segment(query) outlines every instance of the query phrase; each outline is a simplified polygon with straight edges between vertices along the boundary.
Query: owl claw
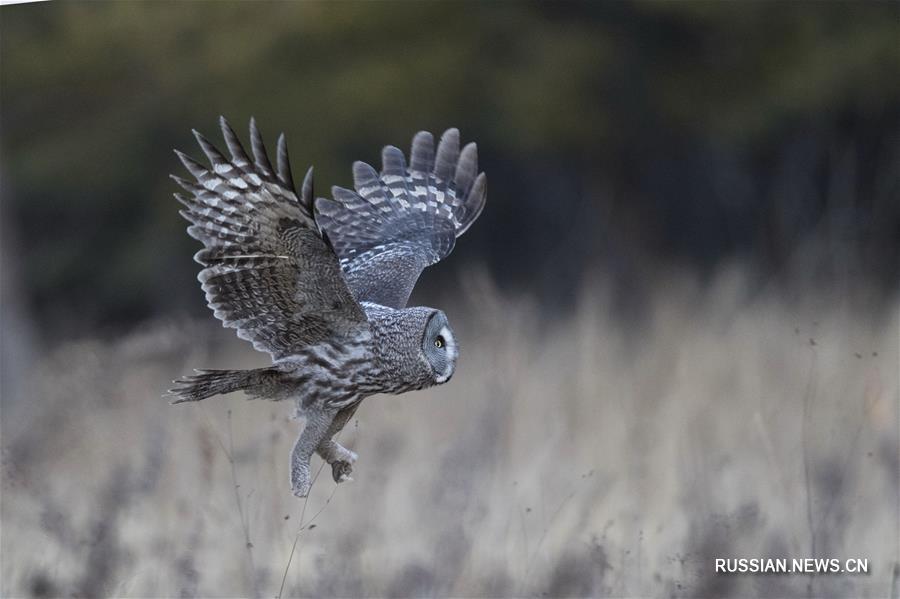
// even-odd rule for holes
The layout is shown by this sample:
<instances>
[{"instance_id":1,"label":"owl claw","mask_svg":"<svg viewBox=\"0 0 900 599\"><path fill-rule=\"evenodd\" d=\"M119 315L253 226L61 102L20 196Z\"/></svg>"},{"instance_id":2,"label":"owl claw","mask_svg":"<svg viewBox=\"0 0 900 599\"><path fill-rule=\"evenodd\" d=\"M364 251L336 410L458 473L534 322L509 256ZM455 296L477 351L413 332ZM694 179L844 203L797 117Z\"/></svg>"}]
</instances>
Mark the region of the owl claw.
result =
<instances>
[{"instance_id":1,"label":"owl claw","mask_svg":"<svg viewBox=\"0 0 900 599\"><path fill-rule=\"evenodd\" d=\"M352 471L352 466L350 462L338 460L332 463L332 472L334 481L337 483L352 481L353 479L350 475Z\"/></svg>"}]
</instances>

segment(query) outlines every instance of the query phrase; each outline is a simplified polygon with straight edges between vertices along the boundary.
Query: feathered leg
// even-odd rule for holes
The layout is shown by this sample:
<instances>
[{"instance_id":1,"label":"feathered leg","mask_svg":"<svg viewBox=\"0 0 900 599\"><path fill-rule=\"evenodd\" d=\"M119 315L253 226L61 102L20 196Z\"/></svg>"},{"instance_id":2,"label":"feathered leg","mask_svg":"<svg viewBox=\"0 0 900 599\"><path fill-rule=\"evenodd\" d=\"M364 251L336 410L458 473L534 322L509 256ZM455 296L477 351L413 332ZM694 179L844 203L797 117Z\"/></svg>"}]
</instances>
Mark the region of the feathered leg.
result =
<instances>
[{"instance_id":1,"label":"feathered leg","mask_svg":"<svg viewBox=\"0 0 900 599\"><path fill-rule=\"evenodd\" d=\"M326 462L332 466L332 471L334 482L339 483L352 480L352 466L358 458L356 453L342 446L333 439L334 435L341 431L355 412L359 404L357 403L340 411L333 420L316 451Z\"/></svg>"},{"instance_id":2,"label":"feathered leg","mask_svg":"<svg viewBox=\"0 0 900 599\"><path fill-rule=\"evenodd\" d=\"M305 411L306 422L303 430L293 448L291 458L291 480L293 493L299 497L307 497L311 486L310 465L310 459L327 432L335 417L336 412L315 408L310 408Z\"/></svg>"}]
</instances>

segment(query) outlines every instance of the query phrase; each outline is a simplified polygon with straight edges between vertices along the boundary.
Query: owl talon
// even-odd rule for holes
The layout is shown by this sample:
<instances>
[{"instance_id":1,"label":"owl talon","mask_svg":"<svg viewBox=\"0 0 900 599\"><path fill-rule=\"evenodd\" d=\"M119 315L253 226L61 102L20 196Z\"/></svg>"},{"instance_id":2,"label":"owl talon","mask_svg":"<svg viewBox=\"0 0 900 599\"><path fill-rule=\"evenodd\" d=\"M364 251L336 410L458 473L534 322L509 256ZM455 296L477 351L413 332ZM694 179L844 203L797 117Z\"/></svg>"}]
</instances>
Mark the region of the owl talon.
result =
<instances>
[{"instance_id":1,"label":"owl talon","mask_svg":"<svg viewBox=\"0 0 900 599\"><path fill-rule=\"evenodd\" d=\"M336 483L348 482L353 480L350 475L352 472L352 465L348 461L338 461L332 462L332 470L333 478Z\"/></svg>"}]
</instances>

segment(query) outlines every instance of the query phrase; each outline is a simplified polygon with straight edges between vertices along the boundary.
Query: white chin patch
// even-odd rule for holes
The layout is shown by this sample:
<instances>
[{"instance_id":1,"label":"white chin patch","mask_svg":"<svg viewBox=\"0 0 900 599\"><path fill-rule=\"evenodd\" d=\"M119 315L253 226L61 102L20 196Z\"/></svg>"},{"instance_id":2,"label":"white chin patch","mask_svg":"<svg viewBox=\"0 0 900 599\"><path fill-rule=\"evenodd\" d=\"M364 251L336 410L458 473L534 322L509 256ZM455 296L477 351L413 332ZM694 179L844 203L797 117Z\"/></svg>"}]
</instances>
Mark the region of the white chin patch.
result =
<instances>
[{"instance_id":1,"label":"white chin patch","mask_svg":"<svg viewBox=\"0 0 900 599\"><path fill-rule=\"evenodd\" d=\"M445 348L448 359L446 368L444 372L439 374L436 378L436 383L440 384L446 382L454 372L455 365L458 355L458 347L451 331L445 326L440 330L439 334L444 338L445 344Z\"/></svg>"}]
</instances>

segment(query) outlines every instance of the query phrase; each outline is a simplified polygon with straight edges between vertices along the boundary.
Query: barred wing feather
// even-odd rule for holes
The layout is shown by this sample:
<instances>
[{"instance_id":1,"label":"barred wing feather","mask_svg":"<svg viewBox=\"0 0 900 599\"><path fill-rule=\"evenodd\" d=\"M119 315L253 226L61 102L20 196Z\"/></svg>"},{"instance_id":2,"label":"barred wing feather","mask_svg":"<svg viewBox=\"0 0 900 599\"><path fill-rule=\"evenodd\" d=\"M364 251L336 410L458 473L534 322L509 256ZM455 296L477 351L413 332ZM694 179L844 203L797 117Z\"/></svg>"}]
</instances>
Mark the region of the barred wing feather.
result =
<instances>
[{"instance_id":1,"label":"barred wing feather","mask_svg":"<svg viewBox=\"0 0 900 599\"><path fill-rule=\"evenodd\" d=\"M445 257L452 251L456 240L477 218L484 207L486 192L485 174L477 175L477 147L472 142L459 151L459 130L449 129L442 136L435 152L432 134L422 131L413 138L409 167L401 150L390 145L382 151L382 170L380 174L367 164L357 161L353 167L355 191L333 187L333 200L322 198L316 200L316 219L338 255L350 288L358 301L372 302L395 308L404 308L421 271Z\"/></svg>"},{"instance_id":2,"label":"barred wing feather","mask_svg":"<svg viewBox=\"0 0 900 599\"><path fill-rule=\"evenodd\" d=\"M295 192L284 135L278 139L276 167L271 165L255 121L250 122L252 159L245 151L231 127L222 117L220 124L230 156L226 157L199 133L193 132L210 163L209 168L180 152L175 151L195 180L191 181L173 175L173 179L190 195L174 194L186 208L179 213L190 222L187 233L205 245L194 257L204 268L198 276L210 307L225 326L236 329L238 337L251 342L257 350L270 353L276 361L295 354L301 347L317 344L331 338L347 337L366 323L365 314L348 289L336 255L322 237L313 217L312 168L306 175L299 198Z\"/></svg>"}]
</instances>

